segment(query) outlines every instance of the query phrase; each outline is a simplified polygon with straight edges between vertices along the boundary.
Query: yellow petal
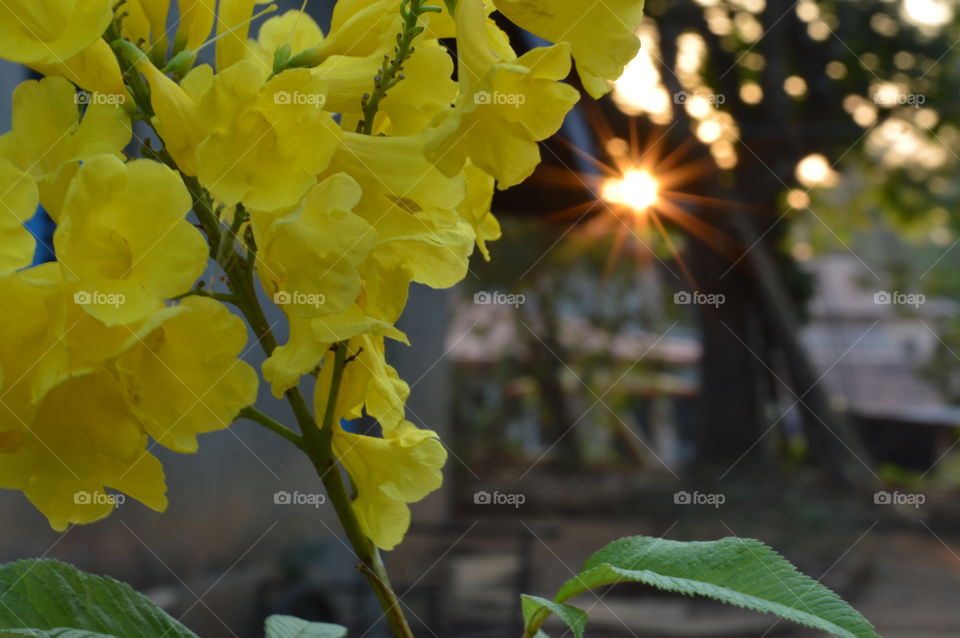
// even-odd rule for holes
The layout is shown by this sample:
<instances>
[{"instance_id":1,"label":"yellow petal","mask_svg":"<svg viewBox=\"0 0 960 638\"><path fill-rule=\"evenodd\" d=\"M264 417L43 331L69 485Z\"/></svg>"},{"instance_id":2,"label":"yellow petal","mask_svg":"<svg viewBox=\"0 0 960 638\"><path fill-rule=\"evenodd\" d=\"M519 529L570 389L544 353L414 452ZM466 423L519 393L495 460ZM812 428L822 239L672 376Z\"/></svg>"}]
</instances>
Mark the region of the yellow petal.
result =
<instances>
[{"instance_id":1,"label":"yellow petal","mask_svg":"<svg viewBox=\"0 0 960 638\"><path fill-rule=\"evenodd\" d=\"M116 363L129 393L131 408L151 436L159 443L177 452L190 453L198 449L197 435L227 428L241 409L255 403L258 381L255 370L237 357L247 344L246 324L216 300L189 296L178 305L163 312L164 317L157 317L157 328L143 337L135 335L129 340L131 346Z\"/></svg>"},{"instance_id":2,"label":"yellow petal","mask_svg":"<svg viewBox=\"0 0 960 638\"><path fill-rule=\"evenodd\" d=\"M365 534L381 549L390 550L401 542L409 526L410 514L407 504L417 502L442 485L442 468L447 458L446 450L434 432L417 428L409 422L405 422L393 432L383 438L360 435L346 432L337 424L333 444L335 453L348 472L357 494L353 506Z\"/></svg>"},{"instance_id":3,"label":"yellow petal","mask_svg":"<svg viewBox=\"0 0 960 638\"><path fill-rule=\"evenodd\" d=\"M108 325L136 323L155 309L157 301L186 293L206 267L208 247L200 232L185 219L192 201L180 177L167 167L151 160L139 160L125 164L111 156L99 156L85 163L79 170L65 202L61 222L53 237L59 264L66 280L71 282L84 310Z\"/></svg>"},{"instance_id":4,"label":"yellow petal","mask_svg":"<svg viewBox=\"0 0 960 638\"><path fill-rule=\"evenodd\" d=\"M82 375L68 379L45 396L37 412L12 443L0 450L0 486L10 489L20 489L47 518L54 529L62 530L72 523L88 523L107 516L115 507L104 491L105 487L120 490L158 511L165 509L167 504L164 476L160 462L146 451L147 436L125 406L120 386L104 372Z\"/></svg>"},{"instance_id":5,"label":"yellow petal","mask_svg":"<svg viewBox=\"0 0 960 638\"><path fill-rule=\"evenodd\" d=\"M180 17L177 34L177 44L179 49L197 50L207 39L211 33L215 16L215 0L178 0L179 13Z\"/></svg>"},{"instance_id":6,"label":"yellow petal","mask_svg":"<svg viewBox=\"0 0 960 638\"><path fill-rule=\"evenodd\" d=\"M48 64L61 62L75 55L99 38L113 19L112 0L4 0L0 5L0 58L26 64L41 63Z\"/></svg>"},{"instance_id":7,"label":"yellow petal","mask_svg":"<svg viewBox=\"0 0 960 638\"><path fill-rule=\"evenodd\" d=\"M137 65L137 69L144 75L150 87L151 101L155 114L153 122L158 133L163 140L166 149L176 162L178 167L187 175L197 176L196 148L205 139L207 132L200 114L199 104L180 86L154 66L147 58L143 56Z\"/></svg>"},{"instance_id":8,"label":"yellow petal","mask_svg":"<svg viewBox=\"0 0 960 638\"><path fill-rule=\"evenodd\" d=\"M257 0L219 0L219 7L216 19L216 67L218 71L222 72L245 58L250 22Z\"/></svg>"},{"instance_id":9,"label":"yellow petal","mask_svg":"<svg viewBox=\"0 0 960 638\"><path fill-rule=\"evenodd\" d=\"M282 72L265 83L263 70L248 59L238 63L216 76L212 87L200 103L209 135L197 149L199 180L217 199L230 206L242 202L252 210L270 211L295 205L316 182L316 176L327 167L341 137L340 129L329 114L322 109L326 91L324 83L307 69L293 69Z\"/></svg>"},{"instance_id":10,"label":"yellow petal","mask_svg":"<svg viewBox=\"0 0 960 638\"><path fill-rule=\"evenodd\" d=\"M289 46L291 56L320 45L323 40L323 32L309 14L296 10L290 10L281 16L273 17L264 22L260 28L256 40L250 42L248 55L258 60L261 65L273 69L275 52L280 47L285 45Z\"/></svg>"},{"instance_id":11,"label":"yellow petal","mask_svg":"<svg viewBox=\"0 0 960 638\"><path fill-rule=\"evenodd\" d=\"M356 301L361 289L361 279L358 268L376 244L376 234L368 223L351 211L359 201L362 192L356 181L344 173L337 173L327 178L308 193L301 207L274 222L267 233L258 258L258 273L267 291L289 316L320 317L345 310Z\"/></svg>"},{"instance_id":12,"label":"yellow petal","mask_svg":"<svg viewBox=\"0 0 960 638\"><path fill-rule=\"evenodd\" d=\"M94 104L107 104L121 106L127 103L130 99L125 88L119 64L109 44L101 38L68 59L52 63L36 63L28 65L43 75L63 77L90 93L83 98L79 98L81 103Z\"/></svg>"},{"instance_id":13,"label":"yellow petal","mask_svg":"<svg viewBox=\"0 0 960 638\"><path fill-rule=\"evenodd\" d=\"M569 42L585 89L593 98L598 98L610 91L610 82L620 77L626 64L635 57L641 46L636 31L643 17L644 0L605 0L601 2L579 4L549 0L495 0L497 9L517 25L551 42Z\"/></svg>"},{"instance_id":14,"label":"yellow petal","mask_svg":"<svg viewBox=\"0 0 960 638\"><path fill-rule=\"evenodd\" d=\"M119 156L131 137L130 121L126 113L115 105L96 103L88 105L81 120L77 102L78 95L70 82L61 77L51 77L22 83L13 92L12 130L0 137L0 157L7 159L19 168L33 176L39 188L40 202L50 215L57 221L69 185L80 163L102 154Z\"/></svg>"},{"instance_id":15,"label":"yellow petal","mask_svg":"<svg viewBox=\"0 0 960 638\"><path fill-rule=\"evenodd\" d=\"M36 185L31 177L7 161L0 159L0 277L31 264L37 243L23 224L35 214L39 201L39 197Z\"/></svg>"},{"instance_id":16,"label":"yellow petal","mask_svg":"<svg viewBox=\"0 0 960 638\"><path fill-rule=\"evenodd\" d=\"M466 193L464 181L459 175L445 176L428 161L423 151L426 138L422 136L396 137L380 137L344 132L342 145L338 149L332 163L331 170L344 171L356 179L365 190L377 191L394 200L408 200L423 208L451 209L462 201Z\"/></svg>"}]
</instances>

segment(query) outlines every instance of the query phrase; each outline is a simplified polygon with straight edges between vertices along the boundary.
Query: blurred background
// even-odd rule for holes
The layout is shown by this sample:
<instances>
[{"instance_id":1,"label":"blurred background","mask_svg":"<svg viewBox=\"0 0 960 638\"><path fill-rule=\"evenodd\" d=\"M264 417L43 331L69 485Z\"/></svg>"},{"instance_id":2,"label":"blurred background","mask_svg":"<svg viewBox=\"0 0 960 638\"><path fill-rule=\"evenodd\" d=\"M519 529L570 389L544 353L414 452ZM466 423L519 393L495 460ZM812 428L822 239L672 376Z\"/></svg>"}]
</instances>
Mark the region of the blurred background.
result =
<instances>
[{"instance_id":1,"label":"blurred background","mask_svg":"<svg viewBox=\"0 0 960 638\"><path fill-rule=\"evenodd\" d=\"M544 164L530 181L494 200L505 237L491 246L491 263L477 256L466 281L451 292L415 288L402 326L414 344L389 353L413 390L407 418L441 433L451 452L445 488L415 508L413 530L388 560L417 636L520 636L519 592L549 596L600 546L623 535L644 534L682 540L758 537L855 604L886 638L955 638L960 632L960 512L960 405L960 214L960 98L960 17L956 0L648 0L640 53L605 100L581 102L558 135L543 146ZM354 636L386 636L386 627L353 562L329 507L309 497L322 491L308 463L288 443L243 421L225 432L204 436L198 456L158 453L167 468L172 506L161 516L129 501L105 522L54 534L20 494L0 493L0 560L49 555L130 582L206 638L259 636L264 616L276 612L346 624ZM745 638L818 635L754 614L625 584L581 601L590 611L592 636ZM3 96L28 75L9 64L0 68ZM540 45L536 38L508 27L518 50ZM331 2L308 2L319 23L328 22ZM261 399L276 418L290 418L265 390ZM9 99L2 99L0 124L9 127Z\"/></svg>"}]
</instances>

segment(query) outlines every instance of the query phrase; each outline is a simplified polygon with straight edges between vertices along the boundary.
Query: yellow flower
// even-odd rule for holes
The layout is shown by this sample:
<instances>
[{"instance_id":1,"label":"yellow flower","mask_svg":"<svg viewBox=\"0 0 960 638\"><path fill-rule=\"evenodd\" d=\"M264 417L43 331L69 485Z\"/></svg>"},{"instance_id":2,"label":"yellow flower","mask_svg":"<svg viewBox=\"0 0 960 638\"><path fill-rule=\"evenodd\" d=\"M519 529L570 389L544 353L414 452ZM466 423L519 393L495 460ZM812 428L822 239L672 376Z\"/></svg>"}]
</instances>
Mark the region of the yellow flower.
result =
<instances>
[{"instance_id":1,"label":"yellow flower","mask_svg":"<svg viewBox=\"0 0 960 638\"><path fill-rule=\"evenodd\" d=\"M381 102L373 132L399 136L414 135L423 130L436 114L449 107L456 97L457 85L452 79L453 61L448 51L436 41L419 38L415 43L414 51L404 64L405 79L392 88ZM396 43L394 38L388 38L374 51L364 56L328 55L315 69L316 75L324 80L328 87L326 109L344 114L342 120L345 129L354 130L360 118L363 95L372 91L373 79L381 68L385 55L392 53Z\"/></svg>"},{"instance_id":2,"label":"yellow flower","mask_svg":"<svg viewBox=\"0 0 960 638\"><path fill-rule=\"evenodd\" d=\"M547 138L559 129L566 114L579 99L576 89L559 82L570 73L569 43L534 49L517 59L506 43L505 35L485 18L482 0L459 0L456 11L460 65L460 95L455 108L441 120L426 148L427 156L448 175L458 174L468 157L475 165L496 178L500 188L507 188L521 182L531 174L541 159L536 141Z\"/></svg>"},{"instance_id":3,"label":"yellow flower","mask_svg":"<svg viewBox=\"0 0 960 638\"><path fill-rule=\"evenodd\" d=\"M126 0L124 4L119 8L119 12L125 14L122 24L121 36L146 50L159 61L165 58L168 44L167 31L167 18L170 6L170 0Z\"/></svg>"},{"instance_id":4,"label":"yellow flower","mask_svg":"<svg viewBox=\"0 0 960 638\"><path fill-rule=\"evenodd\" d=\"M149 160L138 160L125 164L111 156L99 156L87 162L79 169L66 199L60 224L54 236L54 244L64 278L71 283L84 310L108 325L128 324L141 320L154 311L159 300L186 293L206 267L208 248L202 236L184 217L191 207L191 198L179 177L167 167Z\"/></svg>"},{"instance_id":5,"label":"yellow flower","mask_svg":"<svg viewBox=\"0 0 960 638\"><path fill-rule=\"evenodd\" d=\"M361 197L360 185L345 173L337 173L325 179L307 194L301 207L272 223L261 243L258 258L258 273L268 293L291 316L312 317L329 315L344 310L354 303L361 290L361 279L358 268L375 245L376 234L368 223L352 212Z\"/></svg>"},{"instance_id":6,"label":"yellow flower","mask_svg":"<svg viewBox=\"0 0 960 638\"><path fill-rule=\"evenodd\" d=\"M625 65L637 55L641 43L635 33L643 17L644 0L608 0L578 3L549 0L495 0L496 8L517 25L551 42L569 42L585 90L594 98L598 98L610 91L610 81L615 80L622 74Z\"/></svg>"},{"instance_id":7,"label":"yellow flower","mask_svg":"<svg viewBox=\"0 0 960 638\"><path fill-rule=\"evenodd\" d=\"M277 348L263 364L264 379L271 384L274 396L280 399L285 391L295 386L303 376L315 369L325 356L332 344L365 334L389 337L404 343L409 343L405 335L389 322L373 317L362 307L355 305L343 311L324 317L309 318L289 316L290 333L287 343ZM409 282L403 282L404 293Z\"/></svg>"},{"instance_id":8,"label":"yellow flower","mask_svg":"<svg viewBox=\"0 0 960 638\"><path fill-rule=\"evenodd\" d=\"M400 29L401 20L397 11L396 3L391 0L340 0L334 7L329 34L320 47L322 56L336 55L364 57L380 50L385 39L394 40Z\"/></svg>"},{"instance_id":9,"label":"yellow flower","mask_svg":"<svg viewBox=\"0 0 960 638\"><path fill-rule=\"evenodd\" d=\"M331 115L322 109L326 93L325 84L308 69L293 69L285 71L266 82L264 71L254 62L246 60L235 64L215 77L212 87L200 103L209 135L197 149L199 180L216 198L228 205L243 203L252 210L271 211L295 205L316 182L316 176L326 168L342 136Z\"/></svg>"},{"instance_id":10,"label":"yellow flower","mask_svg":"<svg viewBox=\"0 0 960 638\"><path fill-rule=\"evenodd\" d=\"M39 200L37 188L32 178L7 161L0 159L0 277L31 264L35 250L36 243L33 237L23 224L35 214Z\"/></svg>"},{"instance_id":11,"label":"yellow flower","mask_svg":"<svg viewBox=\"0 0 960 638\"><path fill-rule=\"evenodd\" d=\"M364 135L348 132L343 134L343 140L332 161L330 170L345 172L358 181L366 193L379 193L402 206L404 201L417 208L426 209L430 208L451 209L462 201L466 193L466 186L462 176L455 173L449 176L444 174L429 162L423 152L423 147L427 138L423 136L388 137Z\"/></svg>"},{"instance_id":12,"label":"yellow flower","mask_svg":"<svg viewBox=\"0 0 960 638\"><path fill-rule=\"evenodd\" d=\"M146 336L128 335L130 347L119 359L116 365L128 393L128 401L133 413L157 442L177 452L192 453L198 449L197 435L228 427L241 409L255 403L258 379L253 369L237 357L247 343L247 333L243 321L220 303L208 298L188 297L179 304L155 315L149 325L141 330Z\"/></svg>"},{"instance_id":13,"label":"yellow flower","mask_svg":"<svg viewBox=\"0 0 960 638\"><path fill-rule=\"evenodd\" d=\"M365 413L375 418L386 433L393 432L405 419L405 404L410 392L408 384L400 378L396 370L385 361L384 337L366 334L350 340L348 350L353 359L345 368L335 413L338 418L359 418ZM314 401L318 419L325 413L328 398L326 393L329 388L333 365L331 365L332 355L328 352L326 362L318 376Z\"/></svg>"},{"instance_id":14,"label":"yellow flower","mask_svg":"<svg viewBox=\"0 0 960 638\"><path fill-rule=\"evenodd\" d=\"M190 176L197 176L196 148L208 135L201 116L199 100L212 85L213 79L212 69L207 64L194 68L179 85L160 71L144 56L137 62L137 69L145 76L150 88L151 102L155 115L152 121L167 150L182 172Z\"/></svg>"},{"instance_id":15,"label":"yellow flower","mask_svg":"<svg viewBox=\"0 0 960 638\"><path fill-rule=\"evenodd\" d=\"M459 283L467 273L469 258L473 251L475 239L473 228L461 217L451 210L432 209L416 212L406 210L381 197L377 205L361 207L358 211L376 229L378 238L376 252L387 267L409 273L412 280L438 289L447 288Z\"/></svg>"},{"instance_id":16,"label":"yellow flower","mask_svg":"<svg viewBox=\"0 0 960 638\"><path fill-rule=\"evenodd\" d=\"M38 184L41 204L54 219L58 219L68 187L80 163L102 154L111 154L118 157L131 138L130 122L123 110L112 105L95 103L88 106L81 118L77 105L75 89L66 79L56 77L22 83L13 91L12 130L0 137L0 157L8 160L22 170L31 174Z\"/></svg>"},{"instance_id":17,"label":"yellow flower","mask_svg":"<svg viewBox=\"0 0 960 638\"><path fill-rule=\"evenodd\" d=\"M400 543L409 527L411 515L408 504L419 501L442 485L442 468L447 458L446 451L435 432L419 429L406 420L383 438L348 433L337 423L333 441L334 452L349 474L357 494L353 505L362 529L375 545L384 550L392 550Z\"/></svg>"},{"instance_id":18,"label":"yellow flower","mask_svg":"<svg viewBox=\"0 0 960 638\"><path fill-rule=\"evenodd\" d=\"M491 208L494 189L494 178L472 164L468 162L464 169L467 185L467 196L457 208L458 213L473 227L477 244L485 260L490 261L490 256L486 243L500 238L502 234L499 223L491 212Z\"/></svg>"},{"instance_id":19,"label":"yellow flower","mask_svg":"<svg viewBox=\"0 0 960 638\"><path fill-rule=\"evenodd\" d=\"M405 79L392 88L381 103L380 110L390 125L387 131L390 135L413 135L419 133L428 125L435 115L448 108L457 96L457 84L452 78L454 67L453 59L447 49L435 40L421 40L416 43L414 52L404 64Z\"/></svg>"},{"instance_id":20,"label":"yellow flower","mask_svg":"<svg viewBox=\"0 0 960 638\"><path fill-rule=\"evenodd\" d=\"M216 18L216 67L218 72L222 72L246 57L249 28L255 5L262 3L258 0L219 0L219 6Z\"/></svg>"},{"instance_id":21,"label":"yellow flower","mask_svg":"<svg viewBox=\"0 0 960 638\"><path fill-rule=\"evenodd\" d=\"M393 326L401 314L405 305L411 277L405 270L394 268L392 263L385 263L375 251L359 268L363 281L363 289L356 304L338 313L321 317L307 318L289 315L290 335L287 343L277 348L263 366L264 378L271 383L274 395L279 398L288 389L296 385L300 378L318 366L333 343L350 339L362 335L387 337L409 345L406 335Z\"/></svg>"},{"instance_id":22,"label":"yellow flower","mask_svg":"<svg viewBox=\"0 0 960 638\"><path fill-rule=\"evenodd\" d=\"M323 32L309 14L296 10L291 10L280 16L271 18L263 23L259 30L257 39L249 42L247 55L265 68L273 69L275 53L278 48L284 45L289 46L291 56L320 45L323 40Z\"/></svg>"},{"instance_id":23,"label":"yellow flower","mask_svg":"<svg viewBox=\"0 0 960 638\"><path fill-rule=\"evenodd\" d=\"M205 42L210 35L214 23L215 13L215 0L178 0L179 14L179 22L175 42L176 50L196 50Z\"/></svg>"},{"instance_id":24,"label":"yellow flower","mask_svg":"<svg viewBox=\"0 0 960 638\"><path fill-rule=\"evenodd\" d=\"M4 312L0 314L0 334L4 335L0 347L0 433L19 429L30 417L32 406L50 389L68 376L68 361L67 338L71 336L70 326L65 323L63 290L56 281L37 276L39 271L56 271L56 266L50 264L17 272L0 278L0 299L4 299Z\"/></svg>"},{"instance_id":25,"label":"yellow flower","mask_svg":"<svg viewBox=\"0 0 960 638\"><path fill-rule=\"evenodd\" d=\"M105 488L118 490L135 498L154 510L163 511L167 505L165 480L161 463L146 451L147 437L126 406L122 386L106 372L92 372L69 378L49 392L17 431L0 439L0 488L22 490L29 499L47 518L54 529L62 532L70 523L87 523L106 517L115 507Z\"/></svg>"},{"instance_id":26,"label":"yellow flower","mask_svg":"<svg viewBox=\"0 0 960 638\"><path fill-rule=\"evenodd\" d=\"M0 58L26 64L41 63L47 64L58 63L75 55L90 45L101 36L113 18L110 0L4 0L0 5Z\"/></svg>"},{"instance_id":27,"label":"yellow flower","mask_svg":"<svg viewBox=\"0 0 960 638\"><path fill-rule=\"evenodd\" d=\"M83 89L94 94L85 98L88 103L114 104L119 106L126 105L130 99L125 87L119 64L110 46L106 41L99 39L68 59L52 63L32 63L27 65L43 75L64 77Z\"/></svg>"}]
</instances>

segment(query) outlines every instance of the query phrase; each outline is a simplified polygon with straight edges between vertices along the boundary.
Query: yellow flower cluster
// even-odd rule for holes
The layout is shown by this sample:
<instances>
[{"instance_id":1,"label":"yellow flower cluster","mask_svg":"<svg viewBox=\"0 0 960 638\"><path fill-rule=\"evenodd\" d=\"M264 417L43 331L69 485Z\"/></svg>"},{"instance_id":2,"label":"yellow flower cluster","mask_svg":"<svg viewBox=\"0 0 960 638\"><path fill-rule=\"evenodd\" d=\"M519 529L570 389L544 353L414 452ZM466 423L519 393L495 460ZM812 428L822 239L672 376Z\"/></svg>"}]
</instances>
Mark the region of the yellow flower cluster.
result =
<instances>
[{"instance_id":1,"label":"yellow flower cluster","mask_svg":"<svg viewBox=\"0 0 960 638\"><path fill-rule=\"evenodd\" d=\"M537 143L556 132L580 95L565 83L574 60L586 91L601 96L636 52L642 1L458 0L413 16L410 0L339 0L327 34L305 13L293 11L266 20L251 39L252 0L194 0L127 0L113 9L114 0L8 0L0 5L0 57L28 65L48 76L15 89L13 129L0 142L0 230L0 294L10 310L0 317L0 487L22 490L57 528L101 518L112 508L104 488L122 491L156 509L166 507L163 469L150 452L151 441L181 453L196 451L198 434L225 427L257 397L257 375L238 358L247 341L244 323L220 301L231 297L195 287L212 257L223 269L238 255L248 260L268 298L281 307L289 322L289 340L272 351L261 372L278 398L315 373L314 405L318 419L327 412L334 365L330 346L344 342L350 355L334 408L333 450L354 483L354 509L364 531L377 546L390 549L400 542L409 525L409 505L439 487L446 453L436 434L407 422L404 405L410 389L385 359L384 339L407 341L395 324L403 311L411 281L442 289L463 280L475 245L489 258L486 244L501 234L490 209L494 188L508 188L528 178L540 160ZM30 267L35 242L23 226L40 202L56 222L54 263ZM518 56L490 14L494 11L551 43ZM146 159L127 159L132 119L148 122L162 142L162 150L143 145ZM379 420L382 437L349 434L338 422L367 414ZM187 218L202 204L215 218L205 237ZM214 65L195 63L207 42L215 42ZM456 59L440 40L457 38Z\"/></svg>"}]
</instances>

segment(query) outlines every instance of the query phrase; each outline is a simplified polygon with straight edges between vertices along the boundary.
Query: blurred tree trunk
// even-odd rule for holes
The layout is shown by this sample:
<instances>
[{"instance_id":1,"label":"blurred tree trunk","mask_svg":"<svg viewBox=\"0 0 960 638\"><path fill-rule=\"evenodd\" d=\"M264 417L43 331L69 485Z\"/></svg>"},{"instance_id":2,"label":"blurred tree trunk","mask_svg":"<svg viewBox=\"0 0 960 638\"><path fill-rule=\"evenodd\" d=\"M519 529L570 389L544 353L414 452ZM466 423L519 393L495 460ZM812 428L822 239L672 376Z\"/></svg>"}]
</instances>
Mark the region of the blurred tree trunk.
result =
<instances>
[{"instance_id":1,"label":"blurred tree trunk","mask_svg":"<svg viewBox=\"0 0 960 638\"><path fill-rule=\"evenodd\" d=\"M691 240L689 254L695 289L726 295L725 303L718 308L699 306L704 347L701 368L701 417L697 445L699 465L734 466L740 474L765 464L766 432L775 423L764 410L771 383L781 383L774 369L775 353L781 352L785 370L782 381L798 399L811 459L840 484L856 482L866 458L855 432L831 409L824 390L799 340L800 325L792 298L783 282L783 266L773 258L785 227L779 216L779 196L791 179L797 161L817 148L794 122L797 114L784 91L765 90L761 132L756 137L741 131L743 146L732 180L745 190L738 199L761 212L749 215L742 210L700 211L704 220L741 243L744 251L737 266L702 243ZM699 7L677 7L676 11L688 13L660 21L663 66L673 70L677 56L676 38L688 24L704 35L711 63L720 74L715 90L723 94L737 122L752 121L740 99L735 59L705 25ZM782 86L787 74L786 53L800 25L782 0L769 0L760 18L766 30L757 47L765 59L762 82L765 89ZM668 71L661 75L670 95L683 89L675 76ZM674 109L684 135L691 125L683 109ZM708 193L721 190L710 179L700 186Z\"/></svg>"}]
</instances>

